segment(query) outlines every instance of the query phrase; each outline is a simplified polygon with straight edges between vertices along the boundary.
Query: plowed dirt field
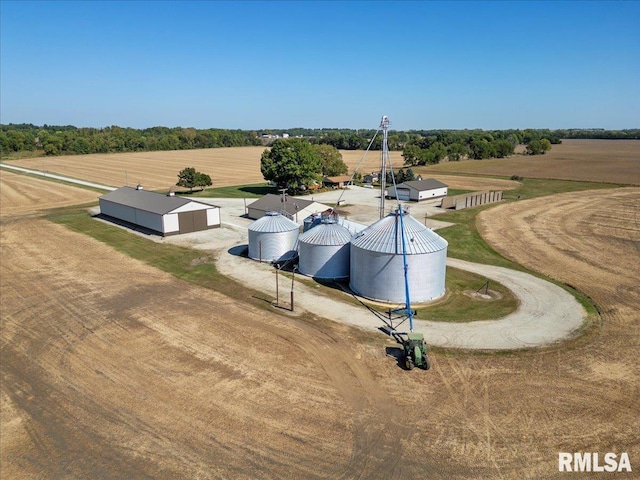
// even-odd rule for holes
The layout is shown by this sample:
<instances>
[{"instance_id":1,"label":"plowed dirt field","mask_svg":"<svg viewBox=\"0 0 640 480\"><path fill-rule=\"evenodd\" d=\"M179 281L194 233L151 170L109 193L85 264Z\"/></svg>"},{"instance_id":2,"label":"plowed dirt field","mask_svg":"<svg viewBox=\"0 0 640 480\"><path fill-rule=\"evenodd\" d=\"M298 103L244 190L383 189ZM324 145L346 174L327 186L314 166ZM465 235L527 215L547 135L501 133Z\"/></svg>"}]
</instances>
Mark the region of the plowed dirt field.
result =
<instances>
[{"instance_id":1,"label":"plowed dirt field","mask_svg":"<svg viewBox=\"0 0 640 480\"><path fill-rule=\"evenodd\" d=\"M637 264L638 189L593 194L570 194L504 205L483 213L484 231L498 248L539 270L564 279L592 296L603 310L602 323L583 338L547 350L486 355L453 351L432 353L432 370L405 372L390 355L396 347L377 334L231 299L215 291L194 286L123 255L97 241L40 218L10 216L1 218L0 311L2 316L0 460L3 478L449 478L565 478L558 471L558 451L628 452L635 470L640 459L637 356L639 336L637 282L630 272ZM610 219L597 216L596 203L621 206ZM504 241L509 229L521 232Z\"/></svg>"}]
</instances>

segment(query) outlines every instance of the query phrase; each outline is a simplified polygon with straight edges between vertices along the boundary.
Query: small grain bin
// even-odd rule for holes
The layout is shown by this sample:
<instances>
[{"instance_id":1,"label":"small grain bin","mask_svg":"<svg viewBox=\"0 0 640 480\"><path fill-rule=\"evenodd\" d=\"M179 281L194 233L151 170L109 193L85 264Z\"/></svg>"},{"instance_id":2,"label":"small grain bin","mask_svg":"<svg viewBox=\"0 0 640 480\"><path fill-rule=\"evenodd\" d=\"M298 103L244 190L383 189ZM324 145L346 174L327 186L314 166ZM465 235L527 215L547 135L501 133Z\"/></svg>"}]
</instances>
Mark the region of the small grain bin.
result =
<instances>
[{"instance_id":1,"label":"small grain bin","mask_svg":"<svg viewBox=\"0 0 640 480\"><path fill-rule=\"evenodd\" d=\"M350 269L349 263L351 234L345 227L337 223L337 216L323 216L321 223L301 234L298 240L299 262L298 269L302 274L321 279L339 279L348 278Z\"/></svg>"},{"instance_id":2,"label":"small grain bin","mask_svg":"<svg viewBox=\"0 0 640 480\"><path fill-rule=\"evenodd\" d=\"M359 295L370 299L393 303L405 303L404 264L402 246L401 222L403 223L406 249L407 277L412 302L425 302L439 298L445 293L446 257L448 242L405 212L396 210L352 237L350 253L350 288ZM403 222L399 220L403 214Z\"/></svg>"},{"instance_id":3,"label":"small grain bin","mask_svg":"<svg viewBox=\"0 0 640 480\"><path fill-rule=\"evenodd\" d=\"M249 225L248 229L249 247L249 257L255 260L271 262L274 261L278 262L287 260L294 257L296 254L295 248L299 233L299 225L295 222L276 212L267 212L265 215Z\"/></svg>"}]
</instances>

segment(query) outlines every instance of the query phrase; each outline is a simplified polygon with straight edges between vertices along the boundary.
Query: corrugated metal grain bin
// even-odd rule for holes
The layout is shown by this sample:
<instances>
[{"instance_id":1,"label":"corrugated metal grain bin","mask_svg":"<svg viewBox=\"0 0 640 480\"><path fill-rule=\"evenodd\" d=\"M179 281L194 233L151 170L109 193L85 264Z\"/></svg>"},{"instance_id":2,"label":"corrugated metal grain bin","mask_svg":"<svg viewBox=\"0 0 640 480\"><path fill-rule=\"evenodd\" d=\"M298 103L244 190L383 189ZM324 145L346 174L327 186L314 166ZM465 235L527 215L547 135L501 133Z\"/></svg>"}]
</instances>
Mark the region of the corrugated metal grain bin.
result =
<instances>
[{"instance_id":1,"label":"corrugated metal grain bin","mask_svg":"<svg viewBox=\"0 0 640 480\"><path fill-rule=\"evenodd\" d=\"M404 271L400 215L396 210L352 237L350 253L350 288L359 295L371 299L392 303L405 303ZM444 239L412 217L404 211L403 218L407 259L407 275L412 302L425 302L439 298L445 293L446 260L448 243Z\"/></svg>"},{"instance_id":2,"label":"corrugated metal grain bin","mask_svg":"<svg viewBox=\"0 0 640 480\"><path fill-rule=\"evenodd\" d=\"M296 244L299 233L299 225L293 221L276 212L267 212L265 215L248 226L249 250L249 257L255 260L265 261L269 262L276 261L283 261L292 258L296 255Z\"/></svg>"},{"instance_id":3,"label":"corrugated metal grain bin","mask_svg":"<svg viewBox=\"0 0 640 480\"><path fill-rule=\"evenodd\" d=\"M323 222L301 234L298 240L299 262L298 269L302 274L322 279L342 279L349 277L350 265L349 261L351 233L345 227L336 223L336 219L323 219Z\"/></svg>"}]
</instances>

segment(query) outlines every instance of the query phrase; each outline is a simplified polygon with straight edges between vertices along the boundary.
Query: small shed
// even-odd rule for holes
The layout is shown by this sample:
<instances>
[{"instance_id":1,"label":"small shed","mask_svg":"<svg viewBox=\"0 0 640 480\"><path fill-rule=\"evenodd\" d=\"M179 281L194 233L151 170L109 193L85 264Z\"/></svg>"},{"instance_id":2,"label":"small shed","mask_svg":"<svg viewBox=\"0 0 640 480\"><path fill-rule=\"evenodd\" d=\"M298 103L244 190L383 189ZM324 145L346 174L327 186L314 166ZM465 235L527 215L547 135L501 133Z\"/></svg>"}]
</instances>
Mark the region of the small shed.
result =
<instances>
[{"instance_id":1,"label":"small shed","mask_svg":"<svg viewBox=\"0 0 640 480\"><path fill-rule=\"evenodd\" d=\"M328 210L329 206L314 201L284 195L284 197L274 194L267 194L247 206L247 214L248 218L256 220L264 216L268 212L278 212L293 220L300 225L303 225L304 219L313 213Z\"/></svg>"},{"instance_id":2,"label":"small shed","mask_svg":"<svg viewBox=\"0 0 640 480\"><path fill-rule=\"evenodd\" d=\"M347 186L352 184L352 178L348 174L343 176L325 176L323 180L323 185L332 188L344 188Z\"/></svg>"},{"instance_id":3,"label":"small shed","mask_svg":"<svg viewBox=\"0 0 640 480\"><path fill-rule=\"evenodd\" d=\"M387 196L393 198L404 201L421 201L430 199L446 197L448 190L448 186L440 181L433 179L427 179L423 180L409 181L397 185L396 187L390 186L387 191Z\"/></svg>"},{"instance_id":4,"label":"small shed","mask_svg":"<svg viewBox=\"0 0 640 480\"><path fill-rule=\"evenodd\" d=\"M99 197L100 211L103 216L107 217L134 227L141 227L163 236L187 233L220 227L220 207L176 196L171 193L166 195L143 190L141 186L135 187L122 187Z\"/></svg>"}]
</instances>

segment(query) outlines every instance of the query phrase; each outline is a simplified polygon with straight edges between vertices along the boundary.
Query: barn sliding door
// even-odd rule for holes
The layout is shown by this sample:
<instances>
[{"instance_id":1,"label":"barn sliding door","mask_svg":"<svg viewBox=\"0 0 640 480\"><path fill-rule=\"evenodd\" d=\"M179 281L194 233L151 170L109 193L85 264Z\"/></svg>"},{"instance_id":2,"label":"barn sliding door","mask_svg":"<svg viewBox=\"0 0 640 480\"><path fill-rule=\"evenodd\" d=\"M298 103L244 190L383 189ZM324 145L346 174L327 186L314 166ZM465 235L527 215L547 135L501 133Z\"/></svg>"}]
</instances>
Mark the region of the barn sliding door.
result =
<instances>
[{"instance_id":1,"label":"barn sliding door","mask_svg":"<svg viewBox=\"0 0 640 480\"><path fill-rule=\"evenodd\" d=\"M203 230L207 229L207 215L206 210L198 210L194 211L184 212L178 214L179 222L179 232L180 234Z\"/></svg>"}]
</instances>

